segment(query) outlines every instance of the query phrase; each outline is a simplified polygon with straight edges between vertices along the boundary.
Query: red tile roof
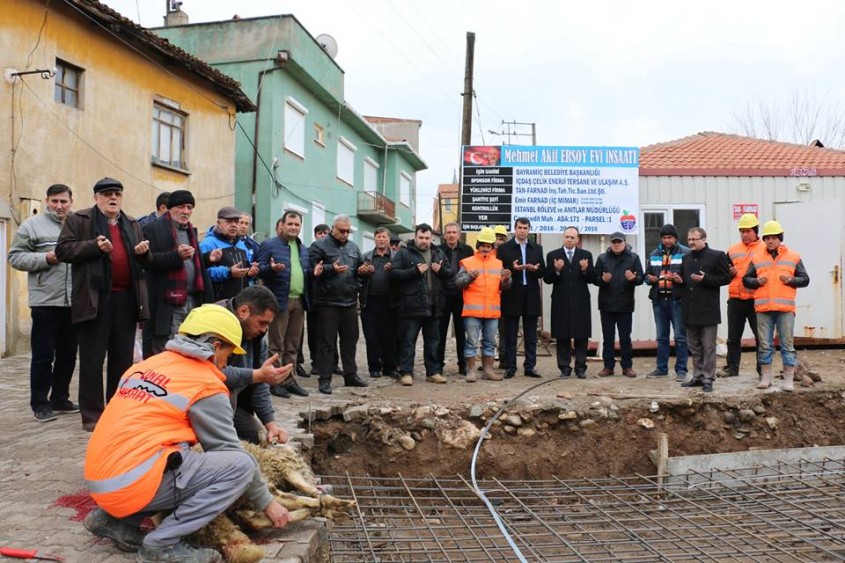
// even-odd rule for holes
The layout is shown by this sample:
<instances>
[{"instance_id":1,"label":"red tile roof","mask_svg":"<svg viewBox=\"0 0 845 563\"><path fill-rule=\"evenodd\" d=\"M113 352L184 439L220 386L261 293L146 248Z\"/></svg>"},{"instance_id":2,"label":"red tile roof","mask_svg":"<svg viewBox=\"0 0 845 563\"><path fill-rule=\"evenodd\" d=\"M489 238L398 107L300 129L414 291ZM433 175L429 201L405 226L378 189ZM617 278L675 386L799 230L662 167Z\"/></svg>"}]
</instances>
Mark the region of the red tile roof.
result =
<instances>
[{"instance_id":1,"label":"red tile roof","mask_svg":"<svg viewBox=\"0 0 845 563\"><path fill-rule=\"evenodd\" d=\"M63 2L101 27L101 31L111 34L126 44L128 49L135 49L143 56L151 59L162 58L165 66L170 65L182 68L209 84L212 88L233 100L239 112L252 112L256 110L255 105L241 89L240 83L205 62L190 54L149 30L140 26L103 3L96 0L63 0Z\"/></svg>"},{"instance_id":2,"label":"red tile roof","mask_svg":"<svg viewBox=\"0 0 845 563\"><path fill-rule=\"evenodd\" d=\"M702 132L695 135L663 143L642 147L640 158L640 176L845 176L845 151L765 140L715 132Z\"/></svg>"}]
</instances>

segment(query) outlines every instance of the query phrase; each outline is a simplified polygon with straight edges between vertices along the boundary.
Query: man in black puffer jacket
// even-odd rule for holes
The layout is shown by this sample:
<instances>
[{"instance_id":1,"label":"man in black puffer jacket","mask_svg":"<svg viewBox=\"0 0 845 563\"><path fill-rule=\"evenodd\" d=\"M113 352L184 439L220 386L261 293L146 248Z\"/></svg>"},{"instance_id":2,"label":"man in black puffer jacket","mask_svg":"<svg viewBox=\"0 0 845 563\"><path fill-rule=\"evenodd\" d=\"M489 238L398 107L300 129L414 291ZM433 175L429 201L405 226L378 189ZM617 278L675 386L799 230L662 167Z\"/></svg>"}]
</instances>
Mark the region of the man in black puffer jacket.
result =
<instances>
[{"instance_id":1,"label":"man in black puffer jacket","mask_svg":"<svg viewBox=\"0 0 845 563\"><path fill-rule=\"evenodd\" d=\"M441 372L441 364L438 357L439 334L439 319L444 307L443 282L454 275L443 249L431 245L432 234L430 225L421 224L416 227L414 240L407 243L406 247L399 250L393 259L389 278L396 285L399 297L400 337L399 363L400 381L403 385L413 385L413 369L417 337L422 329L424 342L424 359L427 381L433 383L447 383Z\"/></svg>"},{"instance_id":2,"label":"man in black puffer jacket","mask_svg":"<svg viewBox=\"0 0 845 563\"><path fill-rule=\"evenodd\" d=\"M611 235L611 244L607 251L599 256L595 265L595 277L593 283L599 287L599 296L598 300L601 319L603 338L602 356L604 367L599 373L600 377L613 376L615 367L614 348L615 334L618 329L620 346L622 374L627 377L637 377L632 365L632 346L631 337L633 312L635 307L635 288L643 283L643 268L639 257L626 242L624 233L616 232Z\"/></svg>"}]
</instances>

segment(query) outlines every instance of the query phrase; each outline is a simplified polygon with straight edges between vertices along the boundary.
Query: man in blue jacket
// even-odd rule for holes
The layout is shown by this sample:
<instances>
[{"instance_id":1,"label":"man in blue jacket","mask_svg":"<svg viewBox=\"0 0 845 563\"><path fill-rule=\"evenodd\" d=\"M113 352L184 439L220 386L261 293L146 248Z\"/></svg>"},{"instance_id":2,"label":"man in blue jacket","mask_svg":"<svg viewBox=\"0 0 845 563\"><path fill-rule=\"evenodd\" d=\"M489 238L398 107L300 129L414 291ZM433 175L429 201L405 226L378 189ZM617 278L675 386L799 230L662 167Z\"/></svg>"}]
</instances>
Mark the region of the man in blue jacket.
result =
<instances>
[{"instance_id":1,"label":"man in blue jacket","mask_svg":"<svg viewBox=\"0 0 845 563\"><path fill-rule=\"evenodd\" d=\"M235 296L248 285L249 278L257 275L259 271L257 262L250 262L246 246L239 236L238 228L242 213L233 207L227 206L219 210L217 216L217 224L209 230L208 235L200 242L200 249L207 266L208 272L214 288L214 300L228 299Z\"/></svg>"},{"instance_id":2,"label":"man in blue jacket","mask_svg":"<svg viewBox=\"0 0 845 563\"><path fill-rule=\"evenodd\" d=\"M279 313L275 316L268 333L270 353L280 355L280 365L297 364L298 351L302 337L308 298L307 291L309 275L311 268L308 253L299 237L303 218L297 211L289 210L282 215L279 235L268 239L261 244L257 253L260 274L265 286L273 292L279 305ZM286 398L293 394L306 397L307 393L292 376L285 385L274 385L271 389L272 394Z\"/></svg>"}]
</instances>

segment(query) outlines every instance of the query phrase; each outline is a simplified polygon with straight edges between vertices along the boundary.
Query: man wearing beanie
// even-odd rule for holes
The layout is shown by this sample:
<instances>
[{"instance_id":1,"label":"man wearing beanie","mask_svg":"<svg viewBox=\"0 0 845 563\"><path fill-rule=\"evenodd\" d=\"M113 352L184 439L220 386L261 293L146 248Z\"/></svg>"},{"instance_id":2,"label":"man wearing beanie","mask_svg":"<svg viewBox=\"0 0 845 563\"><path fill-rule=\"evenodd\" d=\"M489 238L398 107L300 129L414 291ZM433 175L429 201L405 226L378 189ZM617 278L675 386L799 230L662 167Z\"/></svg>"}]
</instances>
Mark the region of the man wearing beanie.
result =
<instances>
[{"instance_id":1,"label":"man wearing beanie","mask_svg":"<svg viewBox=\"0 0 845 563\"><path fill-rule=\"evenodd\" d=\"M663 378L668 376L670 349L670 327L674 332L676 354L675 371L677 381L685 381L687 373L688 350L685 327L682 319L681 292L674 282L672 274L680 273L683 256L690 253L690 249L678 243L678 232L673 224L665 224L660 231L661 243L650 254L646 270L645 283L650 286L649 297L652 301L657 335L657 362L656 369L646 375L650 378Z\"/></svg>"},{"instance_id":2,"label":"man wearing beanie","mask_svg":"<svg viewBox=\"0 0 845 563\"><path fill-rule=\"evenodd\" d=\"M72 296L71 313L72 323L76 325L79 343L79 405L84 429L92 432L108 401L116 392L120 377L132 364L137 321L148 319L148 303L146 283L142 269L149 263L149 243L144 239L138 221L122 212L123 185L116 179L105 177L93 186L95 206L68 214L54 251L59 260L72 264ZM108 354L105 397L102 376L104 362Z\"/></svg>"},{"instance_id":3,"label":"man wearing beanie","mask_svg":"<svg viewBox=\"0 0 845 563\"><path fill-rule=\"evenodd\" d=\"M168 200L168 210L157 220L151 222L143 227L143 232L150 245L150 260L148 279L150 294L150 319L145 323L143 337L143 354L145 358L162 352L167 341L177 332L178 328L192 309L213 299L213 287L202 260L197 239L197 232L190 221L195 202L192 192L185 190L178 190L171 193Z\"/></svg>"}]
</instances>

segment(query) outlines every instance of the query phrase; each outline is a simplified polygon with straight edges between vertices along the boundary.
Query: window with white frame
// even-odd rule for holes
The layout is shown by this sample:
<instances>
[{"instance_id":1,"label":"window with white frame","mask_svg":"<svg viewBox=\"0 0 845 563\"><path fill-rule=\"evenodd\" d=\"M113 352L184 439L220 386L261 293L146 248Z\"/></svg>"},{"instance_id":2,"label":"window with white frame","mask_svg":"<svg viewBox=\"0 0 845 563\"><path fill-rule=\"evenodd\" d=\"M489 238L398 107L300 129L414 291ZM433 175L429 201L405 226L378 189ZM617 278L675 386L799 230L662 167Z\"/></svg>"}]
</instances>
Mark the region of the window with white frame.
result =
<instances>
[{"instance_id":1,"label":"window with white frame","mask_svg":"<svg viewBox=\"0 0 845 563\"><path fill-rule=\"evenodd\" d=\"M288 95L285 100L284 121L284 138L283 145L285 150L304 159L305 157L305 117L308 112L304 106Z\"/></svg>"},{"instance_id":2,"label":"window with white frame","mask_svg":"<svg viewBox=\"0 0 845 563\"><path fill-rule=\"evenodd\" d=\"M311 222L312 236L313 234L313 228L321 224L325 224L326 218L325 205L322 203L314 201L316 202L312 202L311 217Z\"/></svg>"},{"instance_id":3,"label":"window with white frame","mask_svg":"<svg viewBox=\"0 0 845 563\"><path fill-rule=\"evenodd\" d=\"M55 64L55 77L54 100L59 103L78 108L82 108L81 99L81 95L83 72L81 68L66 62L60 59L56 59Z\"/></svg>"},{"instance_id":4,"label":"window with white frame","mask_svg":"<svg viewBox=\"0 0 845 563\"><path fill-rule=\"evenodd\" d=\"M362 232L362 239L361 252L368 252L375 249L374 232Z\"/></svg>"},{"instance_id":5,"label":"window with white frame","mask_svg":"<svg viewBox=\"0 0 845 563\"><path fill-rule=\"evenodd\" d=\"M364 160L364 183L363 187L365 192L373 193L377 192L378 181L377 180L377 176L379 165L372 159L367 156Z\"/></svg>"},{"instance_id":6,"label":"window with white frame","mask_svg":"<svg viewBox=\"0 0 845 563\"><path fill-rule=\"evenodd\" d=\"M641 208L643 232L640 238L645 246L640 249L642 255L648 256L661 242L660 231L663 226L670 223L675 226L679 235L678 242L685 244L686 234L691 227L705 227L704 204L673 204L669 205L661 205L645 206Z\"/></svg>"},{"instance_id":7,"label":"window with white frame","mask_svg":"<svg viewBox=\"0 0 845 563\"><path fill-rule=\"evenodd\" d=\"M321 124L314 123L314 141L322 147L325 147L325 129Z\"/></svg>"},{"instance_id":8,"label":"window with white frame","mask_svg":"<svg viewBox=\"0 0 845 563\"><path fill-rule=\"evenodd\" d=\"M412 179L410 175L405 172L401 172L399 182L400 191L399 196L400 202L406 206L410 207L411 195L411 187Z\"/></svg>"},{"instance_id":9,"label":"window with white frame","mask_svg":"<svg viewBox=\"0 0 845 563\"><path fill-rule=\"evenodd\" d=\"M185 154L186 125L187 115L180 110L178 103L170 101L163 102L158 101L154 103L152 127L152 162L181 169L187 169Z\"/></svg>"},{"instance_id":10,"label":"window with white frame","mask_svg":"<svg viewBox=\"0 0 845 563\"><path fill-rule=\"evenodd\" d=\"M337 151L337 178L349 185L354 187L354 170L356 146L342 136L338 138Z\"/></svg>"}]
</instances>

